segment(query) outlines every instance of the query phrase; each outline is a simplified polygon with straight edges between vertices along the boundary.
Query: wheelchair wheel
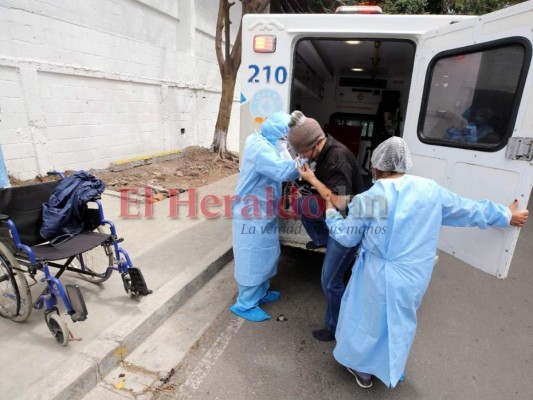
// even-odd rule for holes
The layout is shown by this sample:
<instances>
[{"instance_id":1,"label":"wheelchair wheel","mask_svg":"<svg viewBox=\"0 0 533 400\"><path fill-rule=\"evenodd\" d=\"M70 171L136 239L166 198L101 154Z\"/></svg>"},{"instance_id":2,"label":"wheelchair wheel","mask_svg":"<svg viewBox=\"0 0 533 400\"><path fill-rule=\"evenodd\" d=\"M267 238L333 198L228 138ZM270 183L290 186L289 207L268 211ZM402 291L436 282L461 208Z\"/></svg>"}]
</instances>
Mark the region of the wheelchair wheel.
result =
<instances>
[{"instance_id":1,"label":"wheelchair wheel","mask_svg":"<svg viewBox=\"0 0 533 400\"><path fill-rule=\"evenodd\" d=\"M63 346L67 346L69 339L69 331L67 326L65 322L61 317L61 316L53 312L46 315L45 318L49 329L57 342Z\"/></svg>"},{"instance_id":2,"label":"wheelchair wheel","mask_svg":"<svg viewBox=\"0 0 533 400\"><path fill-rule=\"evenodd\" d=\"M32 301L30 289L24 274L20 269L18 262L4 244L0 243L0 316L6 318L13 320L15 322L22 322L26 320L30 317L32 310Z\"/></svg>"},{"instance_id":3,"label":"wheelchair wheel","mask_svg":"<svg viewBox=\"0 0 533 400\"><path fill-rule=\"evenodd\" d=\"M109 244L104 243L102 246L98 246L80 255L76 256L76 258L73 262L73 266L86 271L101 274L107 271L108 266L112 266L114 261L113 252L113 247ZM94 276L78 273L78 276L85 281L97 284L104 282L111 276L112 270L110 270L107 276L103 277ZM100 226L97 229L99 233L106 233L104 227Z\"/></svg>"}]
</instances>

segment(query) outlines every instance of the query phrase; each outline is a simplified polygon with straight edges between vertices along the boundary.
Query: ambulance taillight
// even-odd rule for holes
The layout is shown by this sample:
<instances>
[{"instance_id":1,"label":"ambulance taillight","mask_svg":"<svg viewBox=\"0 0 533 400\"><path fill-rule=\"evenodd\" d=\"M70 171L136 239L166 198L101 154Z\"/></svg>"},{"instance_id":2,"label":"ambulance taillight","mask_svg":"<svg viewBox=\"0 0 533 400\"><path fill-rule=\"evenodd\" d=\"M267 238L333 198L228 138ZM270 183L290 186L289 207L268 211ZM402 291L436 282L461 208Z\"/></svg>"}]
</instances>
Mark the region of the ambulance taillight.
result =
<instances>
[{"instance_id":1,"label":"ambulance taillight","mask_svg":"<svg viewBox=\"0 0 533 400\"><path fill-rule=\"evenodd\" d=\"M272 35L255 35L253 42L253 48L254 52L259 53L271 53L275 52L276 48L276 36Z\"/></svg>"}]
</instances>

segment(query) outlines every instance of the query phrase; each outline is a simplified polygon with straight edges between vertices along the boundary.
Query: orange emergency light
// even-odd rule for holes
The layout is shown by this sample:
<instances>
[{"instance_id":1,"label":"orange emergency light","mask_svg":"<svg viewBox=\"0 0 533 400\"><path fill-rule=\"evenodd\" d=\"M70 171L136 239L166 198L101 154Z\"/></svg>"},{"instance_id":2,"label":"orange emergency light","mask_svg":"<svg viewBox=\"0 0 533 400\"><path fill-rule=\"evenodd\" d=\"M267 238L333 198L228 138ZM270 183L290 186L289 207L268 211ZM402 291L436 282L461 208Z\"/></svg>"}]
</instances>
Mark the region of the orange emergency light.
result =
<instances>
[{"instance_id":1,"label":"orange emergency light","mask_svg":"<svg viewBox=\"0 0 533 400\"><path fill-rule=\"evenodd\" d=\"M253 48L254 52L261 53L271 53L275 52L276 48L276 36L272 35L254 35Z\"/></svg>"}]
</instances>

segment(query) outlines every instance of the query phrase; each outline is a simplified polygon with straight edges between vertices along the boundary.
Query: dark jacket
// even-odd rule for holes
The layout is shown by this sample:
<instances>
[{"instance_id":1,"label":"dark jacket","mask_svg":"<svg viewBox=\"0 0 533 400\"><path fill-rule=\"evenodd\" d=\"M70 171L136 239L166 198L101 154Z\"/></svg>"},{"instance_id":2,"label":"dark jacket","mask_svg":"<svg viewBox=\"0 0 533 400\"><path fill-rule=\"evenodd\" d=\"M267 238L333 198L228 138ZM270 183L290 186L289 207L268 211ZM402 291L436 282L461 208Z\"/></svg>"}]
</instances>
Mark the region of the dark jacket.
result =
<instances>
[{"instance_id":1,"label":"dark jacket","mask_svg":"<svg viewBox=\"0 0 533 400\"><path fill-rule=\"evenodd\" d=\"M328 134L326 142L321 152L318 157L315 173L317 179L338 195L343 195L354 196L364 191L364 188L360 168L354 155L347 147Z\"/></svg>"},{"instance_id":2,"label":"dark jacket","mask_svg":"<svg viewBox=\"0 0 533 400\"><path fill-rule=\"evenodd\" d=\"M43 221L40 233L43 238L48 239L52 239L60 235L67 234L79 234L84 228L84 211L86 210L88 201L98 198L105 188L105 184L86 171L78 171L72 175L61 180L55 188L47 202L43 204Z\"/></svg>"}]
</instances>

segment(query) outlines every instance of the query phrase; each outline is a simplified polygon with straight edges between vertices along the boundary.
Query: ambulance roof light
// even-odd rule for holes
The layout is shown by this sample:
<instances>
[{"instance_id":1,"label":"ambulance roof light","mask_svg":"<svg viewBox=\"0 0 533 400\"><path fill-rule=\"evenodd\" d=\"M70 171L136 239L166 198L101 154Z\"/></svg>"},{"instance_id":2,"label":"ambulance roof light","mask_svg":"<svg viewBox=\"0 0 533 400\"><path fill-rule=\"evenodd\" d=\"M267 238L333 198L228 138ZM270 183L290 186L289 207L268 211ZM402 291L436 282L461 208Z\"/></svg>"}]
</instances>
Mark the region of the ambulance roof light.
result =
<instances>
[{"instance_id":1,"label":"ambulance roof light","mask_svg":"<svg viewBox=\"0 0 533 400\"><path fill-rule=\"evenodd\" d=\"M275 52L276 48L276 36L272 35L254 35L253 48L254 52L261 53L271 53Z\"/></svg>"},{"instance_id":2,"label":"ambulance roof light","mask_svg":"<svg viewBox=\"0 0 533 400\"><path fill-rule=\"evenodd\" d=\"M338 14L382 14L382 10L380 6L362 5L356 6L341 6L337 7L335 13Z\"/></svg>"}]
</instances>

